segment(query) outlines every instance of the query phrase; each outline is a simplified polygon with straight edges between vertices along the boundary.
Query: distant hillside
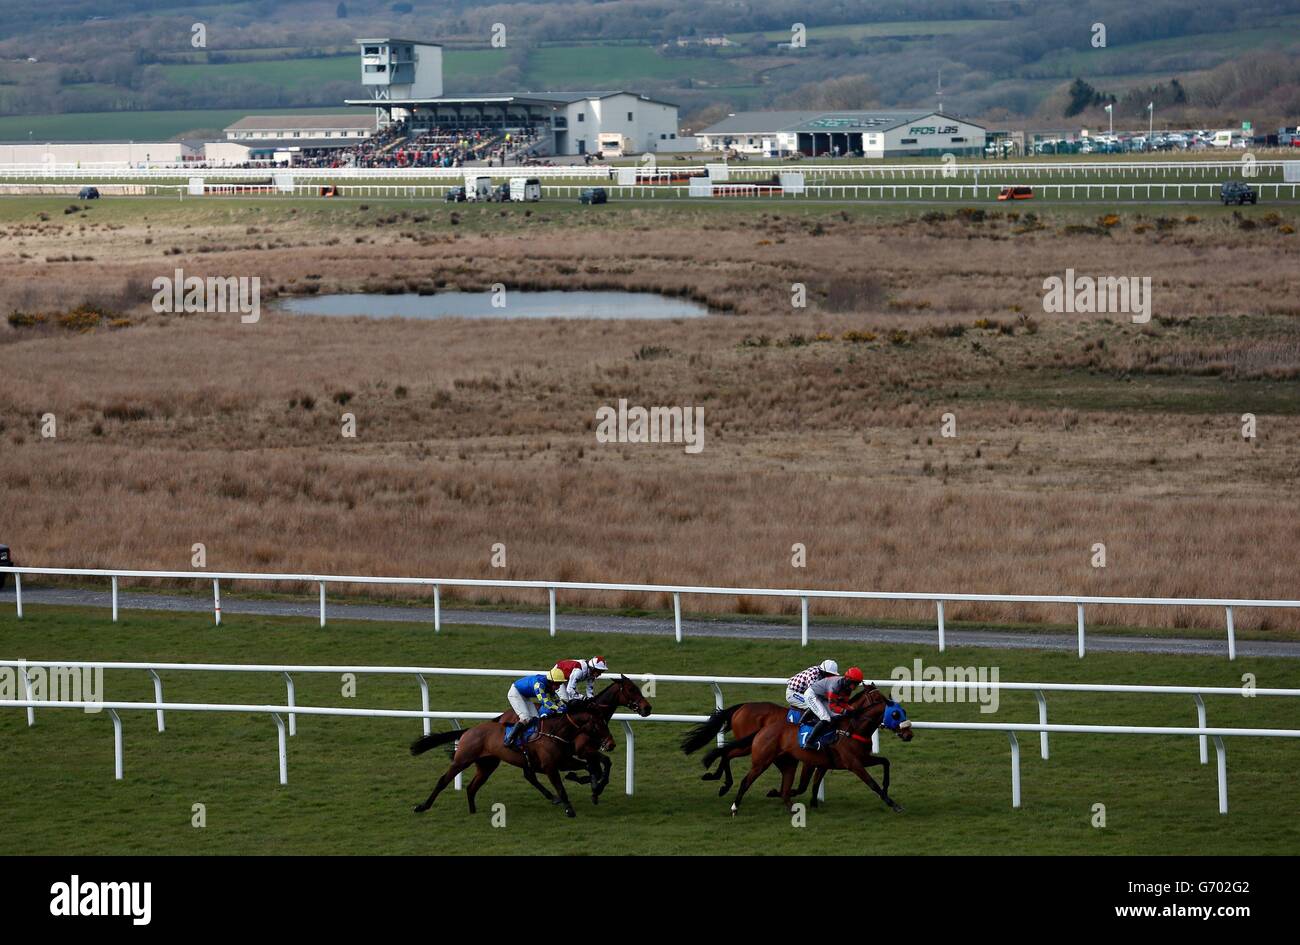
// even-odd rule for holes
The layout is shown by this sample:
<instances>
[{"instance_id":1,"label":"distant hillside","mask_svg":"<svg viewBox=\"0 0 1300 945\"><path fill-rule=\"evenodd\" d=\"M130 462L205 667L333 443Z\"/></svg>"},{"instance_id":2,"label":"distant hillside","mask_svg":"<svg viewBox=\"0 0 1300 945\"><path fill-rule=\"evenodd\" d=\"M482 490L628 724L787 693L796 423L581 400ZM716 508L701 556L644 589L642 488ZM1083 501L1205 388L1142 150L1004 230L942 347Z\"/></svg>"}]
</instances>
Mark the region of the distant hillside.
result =
<instances>
[{"instance_id":1,"label":"distant hillside","mask_svg":"<svg viewBox=\"0 0 1300 945\"><path fill-rule=\"evenodd\" d=\"M448 92L633 87L681 102L688 121L739 109L815 103L822 108L935 104L995 121L1065 119L1066 88L1077 78L1121 102L1166 90L1173 79L1190 95L1170 104L1207 124L1243 107L1262 125L1296 115L1296 80L1284 65L1300 55L1300 10L1294 0L1093 0L1086 7L1063 0L994 2L983 0L749 0L741 5L729 0L534 0L527 2L328 0L225 0L209 7L166 0L44 0L39 5L0 5L0 116L96 112L331 107L360 92L354 39L361 35L400 35L445 43ZM794 22L806 25L806 48L789 48ZM495 23L505 24L506 48L490 46ZM198 21L206 29L206 46L193 45L191 27ZM1105 46L1096 45L1095 23L1105 25ZM1275 65L1250 71L1261 60Z\"/></svg>"}]
</instances>

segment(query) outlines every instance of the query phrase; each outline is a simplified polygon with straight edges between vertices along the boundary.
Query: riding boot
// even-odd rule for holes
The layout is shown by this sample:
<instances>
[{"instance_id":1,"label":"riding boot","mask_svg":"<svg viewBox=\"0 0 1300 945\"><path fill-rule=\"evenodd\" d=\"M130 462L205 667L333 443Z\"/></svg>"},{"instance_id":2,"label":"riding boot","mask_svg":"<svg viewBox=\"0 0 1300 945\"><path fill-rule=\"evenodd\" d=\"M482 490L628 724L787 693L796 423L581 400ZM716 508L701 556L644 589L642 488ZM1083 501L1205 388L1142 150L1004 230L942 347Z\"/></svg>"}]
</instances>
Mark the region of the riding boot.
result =
<instances>
[{"instance_id":1,"label":"riding boot","mask_svg":"<svg viewBox=\"0 0 1300 945\"><path fill-rule=\"evenodd\" d=\"M806 750L817 750L816 744L819 738L826 732L831 724L824 720L819 720L813 728L806 739L805 746Z\"/></svg>"}]
</instances>

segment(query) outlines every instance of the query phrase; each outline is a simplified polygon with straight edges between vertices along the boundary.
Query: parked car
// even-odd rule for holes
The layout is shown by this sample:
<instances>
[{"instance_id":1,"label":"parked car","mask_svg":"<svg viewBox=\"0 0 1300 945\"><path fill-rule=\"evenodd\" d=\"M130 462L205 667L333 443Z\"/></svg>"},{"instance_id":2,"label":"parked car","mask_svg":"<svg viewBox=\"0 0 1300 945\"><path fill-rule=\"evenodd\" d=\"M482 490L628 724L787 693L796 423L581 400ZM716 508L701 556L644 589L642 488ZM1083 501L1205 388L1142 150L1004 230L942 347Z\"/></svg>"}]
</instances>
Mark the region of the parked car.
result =
<instances>
[{"instance_id":1,"label":"parked car","mask_svg":"<svg viewBox=\"0 0 1300 945\"><path fill-rule=\"evenodd\" d=\"M465 202L467 198L465 186L455 186L448 189L444 196L444 202Z\"/></svg>"},{"instance_id":2,"label":"parked car","mask_svg":"<svg viewBox=\"0 0 1300 945\"><path fill-rule=\"evenodd\" d=\"M493 190L490 199L495 202L511 202L511 184L508 182L497 185Z\"/></svg>"},{"instance_id":3,"label":"parked car","mask_svg":"<svg viewBox=\"0 0 1300 945\"><path fill-rule=\"evenodd\" d=\"M606 189L597 187L598 188L583 188L580 193L579 200L581 204L591 205L607 203L608 199Z\"/></svg>"},{"instance_id":4,"label":"parked car","mask_svg":"<svg viewBox=\"0 0 1300 945\"><path fill-rule=\"evenodd\" d=\"M18 565L11 559L10 550L7 545L0 545L0 567L15 567ZM9 575L5 573L0 573L0 589L4 588Z\"/></svg>"},{"instance_id":5,"label":"parked car","mask_svg":"<svg viewBox=\"0 0 1300 945\"><path fill-rule=\"evenodd\" d=\"M1027 199L1031 199L1034 195L1032 187L1023 185L1003 187L997 198L1000 201Z\"/></svg>"},{"instance_id":6,"label":"parked car","mask_svg":"<svg viewBox=\"0 0 1300 945\"><path fill-rule=\"evenodd\" d=\"M1229 181L1223 183L1221 187L1221 199L1224 206L1232 204L1243 205L1248 203L1253 205L1257 203L1258 195L1248 184L1240 181Z\"/></svg>"},{"instance_id":7,"label":"parked car","mask_svg":"<svg viewBox=\"0 0 1300 945\"><path fill-rule=\"evenodd\" d=\"M85 186L80 189L78 196L78 198L83 200L100 199L100 192L94 186Z\"/></svg>"}]
</instances>

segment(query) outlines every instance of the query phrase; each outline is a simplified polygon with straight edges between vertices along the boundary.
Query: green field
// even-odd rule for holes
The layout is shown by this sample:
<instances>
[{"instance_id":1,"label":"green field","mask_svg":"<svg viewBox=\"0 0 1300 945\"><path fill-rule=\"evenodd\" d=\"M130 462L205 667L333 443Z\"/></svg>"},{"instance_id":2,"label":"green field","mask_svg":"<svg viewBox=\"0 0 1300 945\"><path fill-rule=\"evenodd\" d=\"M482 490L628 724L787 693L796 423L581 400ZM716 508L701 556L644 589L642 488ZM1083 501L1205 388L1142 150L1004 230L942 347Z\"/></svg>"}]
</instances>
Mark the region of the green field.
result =
<instances>
[{"instance_id":1,"label":"green field","mask_svg":"<svg viewBox=\"0 0 1300 945\"><path fill-rule=\"evenodd\" d=\"M480 795L480 815L468 816L462 795L450 790L421 818L410 813L446 764L445 754L410 757L405 746L421 731L417 720L303 717L289 745L289 785L278 786L275 725L269 717L172 712L161 735L150 712L125 713L125 781L113 781L113 728L107 715L37 709L37 727L28 729L19 709L0 713L0 733L7 755L0 782L7 803L0 810L0 853L435 854L633 852L642 854L823 852L830 845L879 853L1293 854L1300 842L1294 782L1300 744L1279 739L1228 739L1230 816L1217 814L1214 765L1198 765L1196 741L1188 737L1052 735L1050 762L1038 758L1036 737L1022 737L1023 809L1010 807L1009 749L1005 735L920 731L908 746L887 735L883 749L893 762L893 792L908 812L896 816L842 771L828 779L828 804L796 829L777 802L762 796L775 779L766 774L735 820L712 784L698 781L699 763L674 749L684 727L668 723L637 727L635 797L623 796L622 731L610 790L598 807L575 785L576 825L533 793L514 770L499 770ZM1300 665L1284 660L1092 654L951 650L942 657L927 647L834 644L803 651L794 643L697 639L678 645L662 638L562 635L556 642L535 631L454 626L436 637L428 626L337 622L322 630L309 621L228 615L220 630L204 615L128 613L115 626L103 610L34 606L20 623L8 608L0 620L1 651L6 658L543 667L558 657L604 652L614 667L638 672L784 675L828 654L882 678L916 658L946 666L997 666L1002 681L1069 681L1236 686L1249 671L1261 686L1300 687ZM1058 695L1048 700L1054 722L1172 725L1195 724L1190 697ZM282 704L285 684L275 675L163 673L168 701ZM297 676L297 704L418 709L415 679L361 675L354 700L341 697L339 676ZM1288 699L1208 697L1210 725L1297 728L1300 706ZM494 711L504 705L504 680L430 678L432 708ZM974 705L913 704L915 720L1036 721L1033 696L1005 693L997 714L981 714ZM660 684L653 700L656 712L702 713L712 705L708 687ZM153 690L145 672L107 673L105 698L148 702ZM775 696L774 691L725 688L727 702ZM494 829L487 810L505 803L507 826ZM207 827L191 827L192 805L206 805ZM1106 805L1107 827L1091 827L1092 807Z\"/></svg>"},{"instance_id":2,"label":"green field","mask_svg":"<svg viewBox=\"0 0 1300 945\"><path fill-rule=\"evenodd\" d=\"M848 39L853 40L881 38L902 39L924 37L958 35L997 25L998 19L954 19L926 21L922 20L812 26L807 29L807 35L810 40L821 39ZM767 42L790 42L790 30L776 30L763 32L727 33L728 38L740 43L748 43L757 38Z\"/></svg>"},{"instance_id":3,"label":"green field","mask_svg":"<svg viewBox=\"0 0 1300 945\"><path fill-rule=\"evenodd\" d=\"M290 109L194 109L186 110L72 113L50 115L0 116L0 141L15 143L40 143L66 141L165 141L192 130L223 128L248 115L271 114L336 114L348 110L341 104L332 108Z\"/></svg>"}]
</instances>

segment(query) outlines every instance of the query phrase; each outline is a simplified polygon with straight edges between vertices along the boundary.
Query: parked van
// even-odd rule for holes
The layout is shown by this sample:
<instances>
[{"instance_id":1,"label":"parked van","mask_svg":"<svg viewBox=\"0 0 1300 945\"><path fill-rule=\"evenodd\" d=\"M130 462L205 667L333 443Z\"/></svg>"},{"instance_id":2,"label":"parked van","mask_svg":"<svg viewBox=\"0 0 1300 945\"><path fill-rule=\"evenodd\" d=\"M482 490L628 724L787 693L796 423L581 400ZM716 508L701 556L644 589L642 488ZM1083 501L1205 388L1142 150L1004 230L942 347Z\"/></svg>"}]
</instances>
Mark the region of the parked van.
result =
<instances>
[{"instance_id":1,"label":"parked van","mask_svg":"<svg viewBox=\"0 0 1300 945\"><path fill-rule=\"evenodd\" d=\"M509 185L509 196L511 201L520 201L535 202L541 199L540 179L534 178L521 178L510 178Z\"/></svg>"},{"instance_id":2,"label":"parked van","mask_svg":"<svg viewBox=\"0 0 1300 945\"><path fill-rule=\"evenodd\" d=\"M492 197L492 187L491 176L465 176L465 186L466 200L473 201L490 201Z\"/></svg>"}]
</instances>

